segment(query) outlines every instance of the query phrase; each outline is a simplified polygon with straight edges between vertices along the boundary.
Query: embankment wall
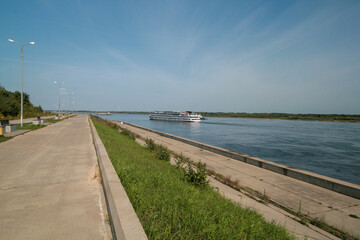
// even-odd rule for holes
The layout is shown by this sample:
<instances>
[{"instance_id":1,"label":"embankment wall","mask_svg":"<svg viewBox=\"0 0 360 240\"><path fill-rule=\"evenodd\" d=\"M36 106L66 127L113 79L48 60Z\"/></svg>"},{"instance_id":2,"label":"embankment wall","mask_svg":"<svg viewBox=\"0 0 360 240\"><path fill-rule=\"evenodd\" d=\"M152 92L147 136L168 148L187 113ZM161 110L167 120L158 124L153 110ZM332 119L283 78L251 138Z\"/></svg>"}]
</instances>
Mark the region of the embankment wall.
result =
<instances>
[{"instance_id":1,"label":"embankment wall","mask_svg":"<svg viewBox=\"0 0 360 240\"><path fill-rule=\"evenodd\" d=\"M121 240L146 240L147 237L140 222L122 185L103 144L91 120L90 119L91 130L95 147L97 157L102 179L103 186L109 217L110 217L112 234L114 239Z\"/></svg>"}]
</instances>

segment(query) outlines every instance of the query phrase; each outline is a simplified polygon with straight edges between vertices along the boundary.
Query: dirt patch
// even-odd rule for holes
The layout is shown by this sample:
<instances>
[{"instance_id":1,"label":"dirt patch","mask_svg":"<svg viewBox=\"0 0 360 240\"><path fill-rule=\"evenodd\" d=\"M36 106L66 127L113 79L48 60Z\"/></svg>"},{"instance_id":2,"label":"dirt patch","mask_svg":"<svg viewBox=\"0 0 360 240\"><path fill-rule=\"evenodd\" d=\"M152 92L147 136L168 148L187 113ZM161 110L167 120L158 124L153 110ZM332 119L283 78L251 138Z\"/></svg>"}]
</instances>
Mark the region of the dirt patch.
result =
<instances>
[{"instance_id":1,"label":"dirt patch","mask_svg":"<svg viewBox=\"0 0 360 240\"><path fill-rule=\"evenodd\" d=\"M99 167L96 163L90 170L88 174L88 182L91 184L97 183L97 184L101 185L102 181L101 180L101 176Z\"/></svg>"}]
</instances>

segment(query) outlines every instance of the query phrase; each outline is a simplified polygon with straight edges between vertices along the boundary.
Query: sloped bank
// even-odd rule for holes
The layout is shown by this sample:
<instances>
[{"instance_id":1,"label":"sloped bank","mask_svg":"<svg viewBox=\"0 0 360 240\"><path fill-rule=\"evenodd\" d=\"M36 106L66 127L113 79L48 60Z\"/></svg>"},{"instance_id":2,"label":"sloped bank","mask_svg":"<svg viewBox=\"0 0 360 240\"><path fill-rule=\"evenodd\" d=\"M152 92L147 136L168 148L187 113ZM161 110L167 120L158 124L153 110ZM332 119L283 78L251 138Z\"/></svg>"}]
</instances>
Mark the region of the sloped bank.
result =
<instances>
[{"instance_id":1,"label":"sloped bank","mask_svg":"<svg viewBox=\"0 0 360 240\"><path fill-rule=\"evenodd\" d=\"M358 185L339 180L314 173L298 169L293 168L280 164L254 157L242 154L225 149L184 138L170 134L147 128L133 124L129 123L125 123L127 125L155 133L159 135L185 143L202 149L234 159L271 171L315 185L326 189L346 195L360 200L360 186Z\"/></svg>"},{"instance_id":2,"label":"sloped bank","mask_svg":"<svg viewBox=\"0 0 360 240\"><path fill-rule=\"evenodd\" d=\"M95 121L93 122L105 146L110 158L136 212L149 239L294 239L284 228L265 221L263 217L254 211L243 208L222 196L211 188L200 188L190 184L184 180L183 173L167 162L158 160L153 153L129 138L120 134L116 127L112 128Z\"/></svg>"},{"instance_id":3,"label":"sloped bank","mask_svg":"<svg viewBox=\"0 0 360 240\"><path fill-rule=\"evenodd\" d=\"M147 239L146 235L123 187L118 177L101 140L92 121L90 120L92 134L94 143L102 178L102 182L104 190L104 193L108 210L111 228L114 239L123 240L136 240Z\"/></svg>"}]
</instances>

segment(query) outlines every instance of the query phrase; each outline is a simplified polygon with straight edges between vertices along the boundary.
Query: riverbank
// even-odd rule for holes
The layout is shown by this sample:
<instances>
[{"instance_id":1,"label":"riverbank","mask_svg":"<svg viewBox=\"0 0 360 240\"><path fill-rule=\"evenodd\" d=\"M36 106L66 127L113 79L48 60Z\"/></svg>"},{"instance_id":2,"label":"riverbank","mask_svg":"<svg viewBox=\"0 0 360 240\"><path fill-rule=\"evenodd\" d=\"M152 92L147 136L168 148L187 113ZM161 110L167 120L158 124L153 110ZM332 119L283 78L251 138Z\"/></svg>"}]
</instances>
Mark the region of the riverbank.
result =
<instances>
[{"instance_id":1,"label":"riverbank","mask_svg":"<svg viewBox=\"0 0 360 240\"><path fill-rule=\"evenodd\" d=\"M299 213L310 222L317 225L330 226L328 231L335 231L344 232L351 236L360 236L359 221L355 216L360 216L360 200L350 197L325 189L282 175L242 162L193 146L135 127L127 125L122 125L142 137L154 139L159 144L163 144L176 153L181 154L196 162L200 160L201 162L206 163L208 168L213 170L238 182L243 187L265 195L268 200L294 213Z\"/></svg>"},{"instance_id":2,"label":"riverbank","mask_svg":"<svg viewBox=\"0 0 360 240\"><path fill-rule=\"evenodd\" d=\"M124 187L149 239L292 239L283 227L279 227L272 223L265 222L259 214L249 209L244 209L223 197L212 189L197 187L187 182L184 178L183 173L166 161L158 160L154 154L128 137L121 134L114 125L106 126L98 122L93 121Z\"/></svg>"},{"instance_id":3,"label":"riverbank","mask_svg":"<svg viewBox=\"0 0 360 240\"><path fill-rule=\"evenodd\" d=\"M211 112L199 112L205 117L219 117L242 118L250 118L261 119L284 120L293 120L316 121L320 121L341 122L360 122L360 115L356 115L334 114L299 114L277 113L225 113L219 112L215 113Z\"/></svg>"},{"instance_id":4,"label":"riverbank","mask_svg":"<svg viewBox=\"0 0 360 240\"><path fill-rule=\"evenodd\" d=\"M340 122L360 122L360 114L301 114L279 113L244 113L222 112L197 112L204 117L220 117L239 118L260 119L283 120L294 120L315 121L319 121ZM105 112L109 112L113 114L141 114L148 115L153 112L139 111L103 111ZM82 113L92 113L96 114L100 111L76 111Z\"/></svg>"}]
</instances>

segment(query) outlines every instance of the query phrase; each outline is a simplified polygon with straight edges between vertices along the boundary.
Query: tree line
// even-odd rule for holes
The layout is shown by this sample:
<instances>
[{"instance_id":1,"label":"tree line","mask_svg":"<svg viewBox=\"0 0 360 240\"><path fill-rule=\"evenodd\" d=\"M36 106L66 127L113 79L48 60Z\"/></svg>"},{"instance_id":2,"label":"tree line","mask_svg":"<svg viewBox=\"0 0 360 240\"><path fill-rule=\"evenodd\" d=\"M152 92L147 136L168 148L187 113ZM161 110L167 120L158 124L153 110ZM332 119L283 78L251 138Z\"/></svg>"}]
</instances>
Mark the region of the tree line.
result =
<instances>
[{"instance_id":1,"label":"tree line","mask_svg":"<svg viewBox=\"0 0 360 240\"><path fill-rule=\"evenodd\" d=\"M300 114L278 113L239 113L207 112L201 112L202 115L208 117L223 117L246 118L253 118L272 119L295 120L302 120L325 121L334 121L355 122L360 122L360 115L356 115L334 114Z\"/></svg>"},{"instance_id":2,"label":"tree line","mask_svg":"<svg viewBox=\"0 0 360 240\"><path fill-rule=\"evenodd\" d=\"M7 90L3 87L0 84L0 119L9 118L15 118L19 117L20 119L21 103L21 93L18 91L12 92ZM41 106L34 106L30 101L30 97L28 93L23 92L23 114L24 118L32 117L44 114L43 110Z\"/></svg>"}]
</instances>

